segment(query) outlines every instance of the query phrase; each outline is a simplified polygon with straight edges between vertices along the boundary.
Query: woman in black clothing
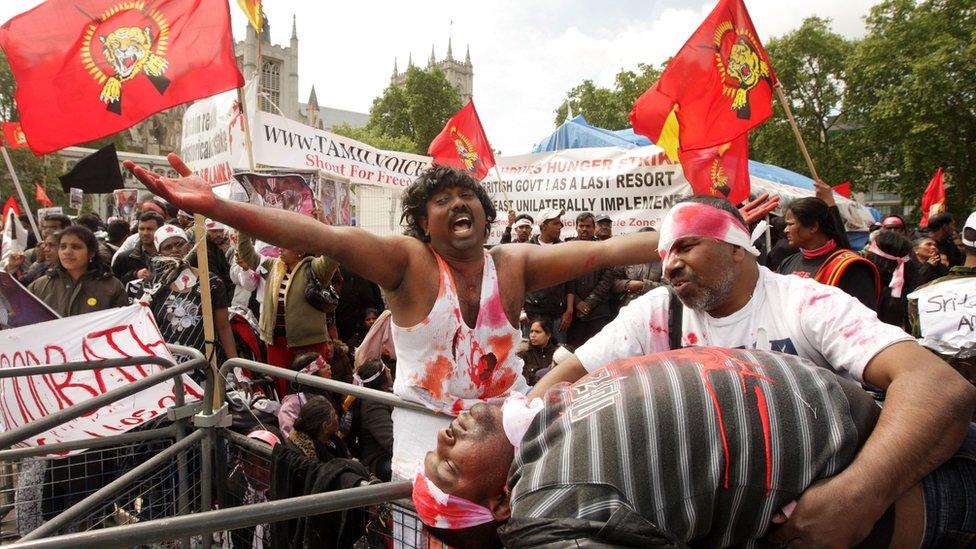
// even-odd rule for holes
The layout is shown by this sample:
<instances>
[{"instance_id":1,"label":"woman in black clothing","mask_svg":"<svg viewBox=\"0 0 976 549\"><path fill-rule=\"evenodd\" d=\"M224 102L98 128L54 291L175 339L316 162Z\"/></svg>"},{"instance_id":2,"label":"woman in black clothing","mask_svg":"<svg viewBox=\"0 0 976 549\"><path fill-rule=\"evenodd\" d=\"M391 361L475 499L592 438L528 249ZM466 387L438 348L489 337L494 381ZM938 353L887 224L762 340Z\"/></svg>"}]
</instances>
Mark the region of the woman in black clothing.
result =
<instances>
[{"instance_id":1,"label":"woman in black clothing","mask_svg":"<svg viewBox=\"0 0 976 549\"><path fill-rule=\"evenodd\" d=\"M363 399L356 399L351 408L352 418L352 430L355 434L356 445L359 459L377 478L388 482L391 478L391 467L393 436L392 406ZM354 377L355 383L364 387L386 392L392 392L392 379L390 371L381 359L376 358L365 361L360 367Z\"/></svg>"},{"instance_id":2,"label":"woman in black clothing","mask_svg":"<svg viewBox=\"0 0 976 549\"><path fill-rule=\"evenodd\" d=\"M334 407L328 399L322 396L312 395L303 406L285 443L287 447L311 459L317 459L323 462L328 462L335 458L351 458L350 453L343 442L337 435L339 427L338 415Z\"/></svg>"},{"instance_id":3,"label":"woman in black clothing","mask_svg":"<svg viewBox=\"0 0 976 549\"><path fill-rule=\"evenodd\" d=\"M529 346L517 354L524 361L523 374L528 384L532 387L542 375L551 367L554 353L559 346L557 342L552 338L551 324L538 320L533 320L530 325L529 334Z\"/></svg>"},{"instance_id":4,"label":"woman in black clothing","mask_svg":"<svg viewBox=\"0 0 976 549\"><path fill-rule=\"evenodd\" d=\"M790 203L785 216L786 222L785 234L790 244L798 247L800 252L784 259L778 271L783 274L792 274L837 287L856 298L869 308L877 310L880 291L880 276L874 264L850 250L848 241L836 206L830 206L819 198L809 197L796 200Z\"/></svg>"},{"instance_id":5,"label":"woman in black clothing","mask_svg":"<svg viewBox=\"0 0 976 549\"><path fill-rule=\"evenodd\" d=\"M879 319L886 323L908 329L907 309L908 305L907 295L916 289L922 282L917 263L914 259L912 243L899 231L884 229L878 232L864 256L879 269L882 290L877 309Z\"/></svg>"}]
</instances>

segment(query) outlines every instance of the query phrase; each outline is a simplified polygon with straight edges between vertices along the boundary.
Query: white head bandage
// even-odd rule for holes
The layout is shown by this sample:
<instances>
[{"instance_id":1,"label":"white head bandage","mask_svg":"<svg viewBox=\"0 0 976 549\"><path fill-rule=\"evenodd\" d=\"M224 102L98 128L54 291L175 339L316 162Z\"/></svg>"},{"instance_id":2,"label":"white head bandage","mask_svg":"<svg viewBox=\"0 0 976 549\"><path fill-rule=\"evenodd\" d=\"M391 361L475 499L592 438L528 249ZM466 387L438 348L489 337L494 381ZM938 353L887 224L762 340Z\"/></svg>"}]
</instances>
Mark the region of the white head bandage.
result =
<instances>
[{"instance_id":1,"label":"white head bandage","mask_svg":"<svg viewBox=\"0 0 976 549\"><path fill-rule=\"evenodd\" d=\"M747 227L731 213L709 205L695 202L683 202L674 206L663 219L660 228L658 251L663 260L667 256L675 242L681 238L693 236L713 238L742 248L755 256L759 256L760 252L754 245Z\"/></svg>"}]
</instances>

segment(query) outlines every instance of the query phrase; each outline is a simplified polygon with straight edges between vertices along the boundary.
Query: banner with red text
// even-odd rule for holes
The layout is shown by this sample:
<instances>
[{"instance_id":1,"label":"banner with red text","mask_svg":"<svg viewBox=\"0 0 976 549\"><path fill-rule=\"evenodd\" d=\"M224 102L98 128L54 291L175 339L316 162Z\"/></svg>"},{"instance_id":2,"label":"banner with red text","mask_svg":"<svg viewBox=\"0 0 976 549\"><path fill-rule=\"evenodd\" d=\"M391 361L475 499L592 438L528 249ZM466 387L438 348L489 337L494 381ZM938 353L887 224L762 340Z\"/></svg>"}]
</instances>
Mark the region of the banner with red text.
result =
<instances>
[{"instance_id":1,"label":"banner with red text","mask_svg":"<svg viewBox=\"0 0 976 549\"><path fill-rule=\"evenodd\" d=\"M232 180L234 169L249 169L249 163L245 148L244 118L240 105L238 90L234 89L195 102L189 106L183 115L180 156L189 167L212 185L222 184ZM253 81L249 81L244 85L243 92L250 116L255 102Z\"/></svg>"},{"instance_id":2,"label":"banner with red text","mask_svg":"<svg viewBox=\"0 0 976 549\"><path fill-rule=\"evenodd\" d=\"M64 318L0 332L0 369L147 356L158 356L173 360L147 307L140 305L131 306ZM0 379L0 429L9 430L161 371L161 367L153 365L137 365L124 367ZM166 413L166 409L174 405L174 381L167 381L51 429L15 446L23 447L97 438L120 434ZM184 375L183 379L187 400L200 398L203 390Z\"/></svg>"},{"instance_id":3,"label":"banner with red text","mask_svg":"<svg viewBox=\"0 0 976 549\"><path fill-rule=\"evenodd\" d=\"M495 202L499 214L491 230L489 243L498 243L503 230L508 209L534 215L547 208L565 209L563 236L575 236L574 218L583 211L609 215L614 221L614 234L634 232L645 226L654 227L675 202L693 193L680 164L671 162L661 148L654 145L631 149L612 147L572 149L496 158L502 181L492 171L482 182ZM268 113L257 112L253 126L254 155L257 163L283 168L327 170L348 178L353 185L370 185L403 189L430 165L431 158L412 154L379 150L360 142ZM752 195L767 193L781 198L781 205L776 213L782 215L787 204L794 199L814 195L813 191L779 183L750 175ZM867 230L873 220L866 208L843 197L836 198L849 230Z\"/></svg>"},{"instance_id":4,"label":"banner with red text","mask_svg":"<svg viewBox=\"0 0 976 549\"><path fill-rule=\"evenodd\" d=\"M407 153L381 150L364 143L263 111L257 111L250 119L252 130L252 144L255 163L279 168L325 170L350 179L353 184L381 185L404 188L411 184L417 176L431 164L431 157Z\"/></svg>"}]
</instances>

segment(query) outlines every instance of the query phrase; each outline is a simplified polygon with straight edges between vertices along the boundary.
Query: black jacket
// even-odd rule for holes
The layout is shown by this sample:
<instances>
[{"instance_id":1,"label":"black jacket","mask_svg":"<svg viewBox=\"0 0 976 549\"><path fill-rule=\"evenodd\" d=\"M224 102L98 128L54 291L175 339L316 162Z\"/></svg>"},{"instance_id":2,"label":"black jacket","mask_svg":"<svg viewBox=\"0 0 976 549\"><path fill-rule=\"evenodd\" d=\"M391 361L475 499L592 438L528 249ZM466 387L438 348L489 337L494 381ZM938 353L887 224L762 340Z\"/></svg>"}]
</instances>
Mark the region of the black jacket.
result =
<instances>
[{"instance_id":1,"label":"black jacket","mask_svg":"<svg viewBox=\"0 0 976 549\"><path fill-rule=\"evenodd\" d=\"M356 487L362 485L369 477L368 471L359 463L353 460L336 458L326 463L308 459L298 452L294 451L279 443L272 452L272 484L269 495L269 500L277 500L304 495L314 494ZM272 523L272 547L291 548L349 548L363 535L366 517L366 508L355 508L339 512Z\"/></svg>"},{"instance_id":2,"label":"black jacket","mask_svg":"<svg viewBox=\"0 0 976 549\"><path fill-rule=\"evenodd\" d=\"M382 480L387 481L391 479L391 468L393 437L392 406L358 399L357 402L359 418L358 441L360 460L375 475Z\"/></svg>"},{"instance_id":3,"label":"black jacket","mask_svg":"<svg viewBox=\"0 0 976 549\"><path fill-rule=\"evenodd\" d=\"M552 318L559 317L566 311L566 297L569 292L567 284L563 283L533 291L526 291L525 294L523 309L529 317L540 316ZM539 235L535 235L530 239L529 243L539 245ZM554 244L560 244L559 240Z\"/></svg>"}]
</instances>

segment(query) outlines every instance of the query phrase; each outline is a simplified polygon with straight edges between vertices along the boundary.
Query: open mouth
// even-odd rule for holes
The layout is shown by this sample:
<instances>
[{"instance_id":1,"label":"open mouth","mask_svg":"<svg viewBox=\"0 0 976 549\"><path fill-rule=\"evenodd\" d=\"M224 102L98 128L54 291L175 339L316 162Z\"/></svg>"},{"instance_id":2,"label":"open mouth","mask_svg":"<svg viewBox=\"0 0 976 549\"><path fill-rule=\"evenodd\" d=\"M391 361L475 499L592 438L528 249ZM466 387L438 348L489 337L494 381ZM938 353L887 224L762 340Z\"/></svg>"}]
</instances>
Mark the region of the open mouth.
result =
<instances>
[{"instance_id":1,"label":"open mouth","mask_svg":"<svg viewBox=\"0 0 976 549\"><path fill-rule=\"evenodd\" d=\"M460 214L451 222L451 231L457 236L467 236L471 231L473 227L473 219L467 214Z\"/></svg>"},{"instance_id":2,"label":"open mouth","mask_svg":"<svg viewBox=\"0 0 976 549\"><path fill-rule=\"evenodd\" d=\"M751 69L747 66L746 67L745 65L740 68L740 72L743 76L747 78L749 77L751 73Z\"/></svg>"}]
</instances>

